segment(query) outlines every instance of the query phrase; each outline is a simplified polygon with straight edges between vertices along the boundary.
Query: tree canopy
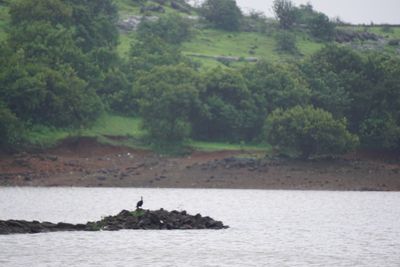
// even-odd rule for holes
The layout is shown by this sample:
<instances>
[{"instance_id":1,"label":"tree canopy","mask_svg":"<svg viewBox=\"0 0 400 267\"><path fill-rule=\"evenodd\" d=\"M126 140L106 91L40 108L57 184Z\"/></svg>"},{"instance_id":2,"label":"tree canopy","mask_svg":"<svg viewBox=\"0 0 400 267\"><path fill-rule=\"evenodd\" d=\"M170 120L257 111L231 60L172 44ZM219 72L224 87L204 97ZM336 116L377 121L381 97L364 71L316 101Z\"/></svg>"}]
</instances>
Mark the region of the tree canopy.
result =
<instances>
[{"instance_id":1,"label":"tree canopy","mask_svg":"<svg viewBox=\"0 0 400 267\"><path fill-rule=\"evenodd\" d=\"M202 5L200 11L203 16L217 28L230 31L237 31L240 26L240 21L242 17L242 13L240 9L237 5L235 0L206 0Z\"/></svg>"}]
</instances>

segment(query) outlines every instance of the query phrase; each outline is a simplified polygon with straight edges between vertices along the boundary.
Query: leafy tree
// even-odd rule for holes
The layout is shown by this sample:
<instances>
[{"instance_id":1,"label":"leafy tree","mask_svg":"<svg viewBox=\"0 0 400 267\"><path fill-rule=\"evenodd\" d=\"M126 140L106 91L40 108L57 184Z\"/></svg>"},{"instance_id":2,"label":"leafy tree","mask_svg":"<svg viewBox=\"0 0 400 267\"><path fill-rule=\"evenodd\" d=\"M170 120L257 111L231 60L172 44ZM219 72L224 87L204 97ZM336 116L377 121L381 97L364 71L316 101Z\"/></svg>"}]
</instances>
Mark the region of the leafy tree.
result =
<instances>
[{"instance_id":1,"label":"leafy tree","mask_svg":"<svg viewBox=\"0 0 400 267\"><path fill-rule=\"evenodd\" d=\"M261 61L254 65L246 67L242 71L244 77L245 77L247 86L251 92L254 100L262 111L261 113L264 118L269 113L278 108L289 108L298 105L305 105L309 103L310 95L310 91L300 71L294 67L286 64L273 64L263 61Z\"/></svg>"},{"instance_id":2,"label":"leafy tree","mask_svg":"<svg viewBox=\"0 0 400 267\"><path fill-rule=\"evenodd\" d=\"M7 42L7 48L12 56L1 62L0 82L2 86L0 94L12 112L25 121L49 124L62 127L79 126L94 120L101 112L103 106L100 99L96 94L95 89L101 93L105 78L110 79L110 69L117 69L120 62L115 50L118 40L118 32L116 26L118 15L116 7L112 0L85 1L71 0L32 0L17 0L10 5L11 22L9 38Z\"/></svg>"},{"instance_id":3,"label":"leafy tree","mask_svg":"<svg viewBox=\"0 0 400 267\"><path fill-rule=\"evenodd\" d=\"M199 105L198 92L197 88L198 80L196 73L191 69L186 66L181 64L176 66L159 66L144 74L140 78L137 82L136 88L136 94L139 99L140 109L140 114L143 119L143 128L147 130L150 140L157 145L180 144L191 135L191 129L192 127L190 119L195 110Z\"/></svg>"},{"instance_id":4,"label":"leafy tree","mask_svg":"<svg viewBox=\"0 0 400 267\"><path fill-rule=\"evenodd\" d=\"M292 1L288 0L274 0L273 5L273 10L279 22L280 27L284 29L291 29L293 26L296 20L296 9Z\"/></svg>"},{"instance_id":5,"label":"leafy tree","mask_svg":"<svg viewBox=\"0 0 400 267\"><path fill-rule=\"evenodd\" d=\"M42 65L29 64L24 66L18 65L9 69L0 82L5 85L0 92L0 96L7 104L12 111L20 118L26 121L31 121L35 123L48 124L61 127L79 126L83 124L88 124L100 114L102 110L102 106L100 101L96 94L91 90L87 88L87 83L81 79L77 77L73 70L67 66L59 66L59 70L54 70Z\"/></svg>"},{"instance_id":6,"label":"leafy tree","mask_svg":"<svg viewBox=\"0 0 400 267\"><path fill-rule=\"evenodd\" d=\"M350 104L352 101L348 89L347 91L339 74L329 70L323 69L325 68L320 69L321 66L315 64L308 59L300 64L300 68L304 75L302 75L307 82L311 92L311 102L314 107L323 109L333 114L337 118L346 116L350 109Z\"/></svg>"},{"instance_id":7,"label":"leafy tree","mask_svg":"<svg viewBox=\"0 0 400 267\"><path fill-rule=\"evenodd\" d=\"M132 89L132 85L124 71L121 71L119 67L114 69L111 69L105 74L104 81L98 89L96 93L101 97L102 101L108 108L114 112L125 115L137 115L138 107L137 99L134 98Z\"/></svg>"},{"instance_id":8,"label":"leafy tree","mask_svg":"<svg viewBox=\"0 0 400 267\"><path fill-rule=\"evenodd\" d=\"M257 110L250 93L242 76L238 71L228 69L216 68L204 74L202 83L205 87L200 94L200 98L203 104L202 108L197 116L194 120L195 126L195 133L198 138L205 139L216 139L229 141L234 140L249 140L255 137L257 133L255 130L259 122L257 120Z\"/></svg>"},{"instance_id":9,"label":"leafy tree","mask_svg":"<svg viewBox=\"0 0 400 267\"><path fill-rule=\"evenodd\" d=\"M28 25L32 23L32 22L45 21L50 23L54 26L59 24L65 25L70 22L72 14L72 10L71 6L66 3L66 1L58 0L16 0L11 3L9 12L11 17L11 26L22 25Z\"/></svg>"},{"instance_id":10,"label":"leafy tree","mask_svg":"<svg viewBox=\"0 0 400 267\"><path fill-rule=\"evenodd\" d=\"M131 73L135 74L139 72L146 71L150 71L153 67L157 66L168 65L175 65L185 60L179 50L176 46L166 44L160 38L153 35L147 35L142 37L132 44L129 55L129 68Z\"/></svg>"},{"instance_id":11,"label":"leafy tree","mask_svg":"<svg viewBox=\"0 0 400 267\"><path fill-rule=\"evenodd\" d=\"M385 112L378 113L372 114L366 119L361 123L360 130L361 140L364 146L369 148L378 149L385 149L394 150L400 148L400 125L399 121L394 118L392 114L389 114Z\"/></svg>"},{"instance_id":12,"label":"leafy tree","mask_svg":"<svg viewBox=\"0 0 400 267\"><path fill-rule=\"evenodd\" d=\"M369 56L366 62L364 72L369 81L373 85L369 88L367 96L363 95L354 100L368 105L368 109L364 115L364 119L360 124L360 136L364 146L373 148L396 149L400 149L400 112L399 108L400 104L400 60L396 58L391 58L377 54Z\"/></svg>"},{"instance_id":13,"label":"leafy tree","mask_svg":"<svg viewBox=\"0 0 400 267\"><path fill-rule=\"evenodd\" d=\"M346 99L341 99L343 100L339 107L343 107L343 104L349 103L348 108L346 110L346 118L349 119L349 126L352 132L357 132L362 121L368 113L370 108L368 104L368 99L371 99L371 88L373 85L365 72L365 62L362 56L349 48L330 45L322 49L311 57L310 62L313 66L317 77L333 77L334 81L328 91L333 92L339 88L339 97L348 97L349 101ZM326 84L330 84L329 80Z\"/></svg>"},{"instance_id":14,"label":"leafy tree","mask_svg":"<svg viewBox=\"0 0 400 267\"><path fill-rule=\"evenodd\" d=\"M162 40L170 44L179 44L187 40L191 37L192 30L191 29L191 22L187 19L183 17L178 15L172 14L173 15L162 16L156 21L143 20L138 27L138 35L142 36L151 35L156 36Z\"/></svg>"},{"instance_id":15,"label":"leafy tree","mask_svg":"<svg viewBox=\"0 0 400 267\"><path fill-rule=\"evenodd\" d=\"M325 41L329 41L333 40L335 32L335 24L329 20L329 19L325 14L321 13L317 13L307 21L307 25L310 31L311 35L318 39Z\"/></svg>"},{"instance_id":16,"label":"leafy tree","mask_svg":"<svg viewBox=\"0 0 400 267\"><path fill-rule=\"evenodd\" d=\"M278 109L268 116L265 125L265 132L268 142L279 147L280 149L290 151L303 158L308 158L311 156L340 154L355 148L358 143L358 138L347 131L345 120L335 120L331 114L321 109L316 109L311 106L302 107L298 106L287 110Z\"/></svg>"},{"instance_id":17,"label":"leafy tree","mask_svg":"<svg viewBox=\"0 0 400 267\"><path fill-rule=\"evenodd\" d=\"M242 13L240 9L237 5L235 0L206 0L202 5L200 9L200 13L210 22L217 28L229 31L236 31L239 29L242 16Z\"/></svg>"},{"instance_id":18,"label":"leafy tree","mask_svg":"<svg viewBox=\"0 0 400 267\"><path fill-rule=\"evenodd\" d=\"M107 47L111 49L115 48L118 43L118 31L117 27L118 17L118 10L113 0L100 0L92 1L70 0L64 0L73 8L71 24L75 27L75 39L80 48L85 52L87 52L99 47Z\"/></svg>"}]
</instances>

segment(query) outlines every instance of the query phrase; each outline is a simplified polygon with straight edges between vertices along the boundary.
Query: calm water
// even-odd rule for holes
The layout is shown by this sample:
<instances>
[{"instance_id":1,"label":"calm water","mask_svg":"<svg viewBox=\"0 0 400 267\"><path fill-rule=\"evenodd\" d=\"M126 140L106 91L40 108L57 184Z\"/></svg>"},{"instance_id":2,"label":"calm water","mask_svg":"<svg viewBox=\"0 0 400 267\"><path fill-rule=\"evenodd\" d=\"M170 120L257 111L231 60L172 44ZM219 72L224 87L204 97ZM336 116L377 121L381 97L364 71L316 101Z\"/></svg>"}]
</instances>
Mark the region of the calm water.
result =
<instances>
[{"instance_id":1,"label":"calm water","mask_svg":"<svg viewBox=\"0 0 400 267\"><path fill-rule=\"evenodd\" d=\"M0 266L353 266L400 266L400 193L358 192L313 192L291 191L225 190L151 189L35 188L0 188L0 219L12 219L43 220L56 222L63 221L76 223L99 219L101 216L118 213L121 209L132 209L142 194L145 202L144 208L155 209L162 207L168 209L186 210L194 214L198 212L218 219L231 226L229 230L215 231L132 231L108 232L72 232L0 236Z\"/></svg>"}]
</instances>

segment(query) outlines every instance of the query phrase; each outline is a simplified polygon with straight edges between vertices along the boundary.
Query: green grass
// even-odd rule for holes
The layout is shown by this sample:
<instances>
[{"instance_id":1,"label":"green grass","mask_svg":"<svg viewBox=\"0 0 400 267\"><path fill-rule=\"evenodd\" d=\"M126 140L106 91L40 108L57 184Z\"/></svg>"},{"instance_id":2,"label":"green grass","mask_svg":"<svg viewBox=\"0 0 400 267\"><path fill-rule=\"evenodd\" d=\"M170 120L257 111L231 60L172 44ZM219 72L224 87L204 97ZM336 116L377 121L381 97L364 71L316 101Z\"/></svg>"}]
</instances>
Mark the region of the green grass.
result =
<instances>
[{"instance_id":1,"label":"green grass","mask_svg":"<svg viewBox=\"0 0 400 267\"><path fill-rule=\"evenodd\" d=\"M132 146L133 139L140 139L144 134L140 127L140 119L136 118L117 116L118 115L105 114L95 122L93 126L86 129L60 129L38 125L34 126L28 131L27 136L28 142L34 146L43 147L50 147L55 145L64 139L74 137L96 137L101 142L117 145L118 141L109 140L106 136L118 136L127 137L127 139L121 141L126 145Z\"/></svg>"},{"instance_id":2,"label":"green grass","mask_svg":"<svg viewBox=\"0 0 400 267\"><path fill-rule=\"evenodd\" d=\"M139 118L125 117L116 115L106 114L99 118L91 128L75 130L67 129L60 129L37 125L31 128L27 134L28 141L34 146L44 148L52 147L66 138L81 137L91 137L96 138L101 143L117 146L123 146L135 148L142 148L146 149L150 148L148 145L143 143L142 139L146 133L140 128L141 121ZM214 142L191 141L185 144L185 146L195 150L212 152L212 151L235 150L258 151L270 151L270 146L263 144L234 144L223 142ZM114 138L112 137L124 137L122 138Z\"/></svg>"},{"instance_id":3,"label":"green grass","mask_svg":"<svg viewBox=\"0 0 400 267\"><path fill-rule=\"evenodd\" d=\"M130 49L131 44L135 39L135 33L121 33L119 37L119 43L117 49L118 53L121 57L126 58Z\"/></svg>"},{"instance_id":4,"label":"green grass","mask_svg":"<svg viewBox=\"0 0 400 267\"><path fill-rule=\"evenodd\" d=\"M186 55L194 54L198 54L210 56L216 56L220 55L225 56L244 57L254 57L271 61L279 61L285 59L290 59L294 56L278 53L276 50L276 42L274 36L259 33L241 32L232 33L213 29L205 29L197 32L193 38L188 42L184 43L182 49ZM302 33L298 33L297 40L299 50L302 55L310 55L319 50L324 45L308 39L306 35ZM250 53L251 49L255 53Z\"/></svg>"},{"instance_id":5,"label":"green grass","mask_svg":"<svg viewBox=\"0 0 400 267\"><path fill-rule=\"evenodd\" d=\"M95 124L91 127L80 132L84 136L108 136L106 135L113 136L129 136L138 138L143 136L144 132L140 127L141 120L139 118L125 117L114 115L107 114L98 119Z\"/></svg>"},{"instance_id":6,"label":"green grass","mask_svg":"<svg viewBox=\"0 0 400 267\"><path fill-rule=\"evenodd\" d=\"M265 144L234 144L223 142L212 142L196 141L192 141L188 143L188 146L194 149L202 151L214 151L235 150L246 150L261 151L265 151L270 150L270 146Z\"/></svg>"}]
</instances>

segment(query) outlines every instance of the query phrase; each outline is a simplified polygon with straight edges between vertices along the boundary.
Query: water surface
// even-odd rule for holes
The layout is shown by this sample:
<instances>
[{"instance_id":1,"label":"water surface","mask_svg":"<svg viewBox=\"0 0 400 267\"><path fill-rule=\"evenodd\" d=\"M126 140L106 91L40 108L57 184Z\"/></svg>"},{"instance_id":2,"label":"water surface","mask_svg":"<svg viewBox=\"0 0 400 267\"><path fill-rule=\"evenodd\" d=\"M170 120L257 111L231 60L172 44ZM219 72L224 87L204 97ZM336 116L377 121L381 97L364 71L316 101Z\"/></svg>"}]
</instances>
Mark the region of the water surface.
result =
<instances>
[{"instance_id":1,"label":"water surface","mask_svg":"<svg viewBox=\"0 0 400 267\"><path fill-rule=\"evenodd\" d=\"M0 236L0 266L353 266L400 266L400 192L341 192L234 190L162 189L71 188L0 188L0 219L19 219L76 223L97 220L103 216L117 213L122 209L133 209L140 196L144 196L144 208L153 209L159 208L185 210L193 214L208 215L229 225L230 229L218 231L131 231L127 230L116 232L66 232Z\"/></svg>"}]
</instances>

